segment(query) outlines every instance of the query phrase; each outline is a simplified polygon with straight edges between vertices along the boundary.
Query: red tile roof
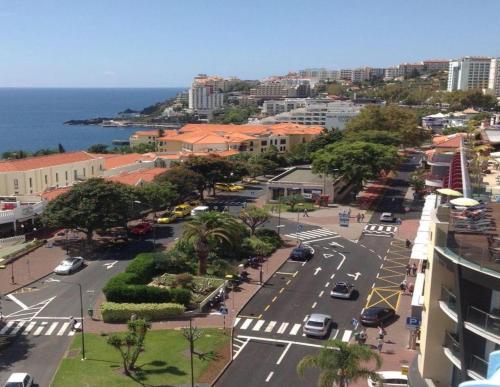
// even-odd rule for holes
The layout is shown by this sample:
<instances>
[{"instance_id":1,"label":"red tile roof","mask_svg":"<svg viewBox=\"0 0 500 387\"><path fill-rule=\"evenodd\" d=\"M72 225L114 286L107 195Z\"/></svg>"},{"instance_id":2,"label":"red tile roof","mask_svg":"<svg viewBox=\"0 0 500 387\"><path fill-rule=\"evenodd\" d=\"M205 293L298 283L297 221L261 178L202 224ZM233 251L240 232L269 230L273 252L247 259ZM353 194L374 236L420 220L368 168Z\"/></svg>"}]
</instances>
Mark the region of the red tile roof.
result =
<instances>
[{"instance_id":1,"label":"red tile roof","mask_svg":"<svg viewBox=\"0 0 500 387\"><path fill-rule=\"evenodd\" d=\"M104 158L104 165L106 170L107 170L137 163L143 161L154 161L154 157L146 154L144 155L137 153L131 153L129 154L101 154L103 155L94 154L95 156L99 156Z\"/></svg>"},{"instance_id":2,"label":"red tile roof","mask_svg":"<svg viewBox=\"0 0 500 387\"><path fill-rule=\"evenodd\" d=\"M112 176L107 178L107 180L119 183L130 185L137 185L140 181L149 182L153 181L154 177L166 171L166 168L152 168L150 169L144 169L131 172L123 173L118 175Z\"/></svg>"},{"instance_id":3,"label":"red tile roof","mask_svg":"<svg viewBox=\"0 0 500 387\"><path fill-rule=\"evenodd\" d=\"M42 156L30 157L22 159L8 160L0 161L0 172L21 171L26 171L54 166L67 164L101 158L101 156L96 156L83 151L78 151L76 152L60 153Z\"/></svg>"}]
</instances>

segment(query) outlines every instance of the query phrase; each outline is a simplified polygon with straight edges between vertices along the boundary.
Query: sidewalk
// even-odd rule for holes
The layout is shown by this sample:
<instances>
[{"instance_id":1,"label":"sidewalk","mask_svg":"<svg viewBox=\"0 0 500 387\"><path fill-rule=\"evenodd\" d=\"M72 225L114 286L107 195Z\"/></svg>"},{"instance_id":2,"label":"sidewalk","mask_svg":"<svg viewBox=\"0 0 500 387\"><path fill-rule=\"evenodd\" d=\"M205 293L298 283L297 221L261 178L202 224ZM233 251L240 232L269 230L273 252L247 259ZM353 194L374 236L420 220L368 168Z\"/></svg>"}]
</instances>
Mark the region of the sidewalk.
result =
<instances>
[{"instance_id":1,"label":"sidewalk","mask_svg":"<svg viewBox=\"0 0 500 387\"><path fill-rule=\"evenodd\" d=\"M236 292L229 292L225 304L228 308L228 314L225 319L226 328L232 327L234 320L239 312L261 287L258 283L259 275L259 270L250 268L246 268L250 275L250 282L245 282L240 285L240 290ZM263 281L266 282L279 268L288 258L291 250L295 245L295 241L285 241L285 246L274 253L263 265ZM111 324L105 323L100 320L95 320L85 317L85 330L88 332L98 333L105 332L117 332L126 330L126 324ZM224 324L224 317L218 314L210 314L210 315L199 317L194 317L192 320L193 325L199 327L215 327L222 328ZM157 322L152 322L152 329L179 329L188 326L189 318L171 321ZM99 306L104 300L102 293L96 300L94 310L99 310Z\"/></svg>"}]
</instances>

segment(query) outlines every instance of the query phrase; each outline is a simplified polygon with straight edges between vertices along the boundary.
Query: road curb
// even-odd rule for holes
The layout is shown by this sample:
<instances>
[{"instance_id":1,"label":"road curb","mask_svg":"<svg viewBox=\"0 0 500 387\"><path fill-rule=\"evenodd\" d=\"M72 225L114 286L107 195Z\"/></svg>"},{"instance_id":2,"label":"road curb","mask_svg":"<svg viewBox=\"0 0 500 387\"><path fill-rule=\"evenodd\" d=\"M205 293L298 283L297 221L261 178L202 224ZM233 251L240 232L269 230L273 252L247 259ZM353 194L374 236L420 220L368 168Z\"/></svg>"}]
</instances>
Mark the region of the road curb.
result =
<instances>
[{"instance_id":1,"label":"road curb","mask_svg":"<svg viewBox=\"0 0 500 387\"><path fill-rule=\"evenodd\" d=\"M53 274L52 270L51 272L48 273L32 281L22 285L6 293L4 293L5 296L13 293L38 281Z\"/></svg>"}]
</instances>

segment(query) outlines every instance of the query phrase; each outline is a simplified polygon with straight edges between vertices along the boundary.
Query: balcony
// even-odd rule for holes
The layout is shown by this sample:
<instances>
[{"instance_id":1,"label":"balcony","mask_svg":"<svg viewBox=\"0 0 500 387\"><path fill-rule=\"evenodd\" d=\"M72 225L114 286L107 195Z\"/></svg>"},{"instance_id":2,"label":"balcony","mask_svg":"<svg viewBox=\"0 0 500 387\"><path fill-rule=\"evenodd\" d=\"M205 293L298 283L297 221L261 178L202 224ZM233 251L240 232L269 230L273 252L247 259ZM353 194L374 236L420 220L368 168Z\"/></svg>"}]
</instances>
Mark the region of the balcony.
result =
<instances>
[{"instance_id":1,"label":"balcony","mask_svg":"<svg viewBox=\"0 0 500 387\"><path fill-rule=\"evenodd\" d=\"M465 323L465 327L469 330L482 337L499 345L500 345L500 311L494 309L493 313L488 313L474 306L470 305L468 309Z\"/></svg>"},{"instance_id":2,"label":"balcony","mask_svg":"<svg viewBox=\"0 0 500 387\"><path fill-rule=\"evenodd\" d=\"M445 336L443 347L444 352L446 356L457 368L461 369L460 354L460 343L456 334L446 331Z\"/></svg>"},{"instance_id":3,"label":"balcony","mask_svg":"<svg viewBox=\"0 0 500 387\"><path fill-rule=\"evenodd\" d=\"M430 174L425 177L425 185L429 187L443 187L444 185L444 179L440 176Z\"/></svg>"},{"instance_id":4,"label":"balcony","mask_svg":"<svg viewBox=\"0 0 500 387\"><path fill-rule=\"evenodd\" d=\"M476 355L471 355L469 358L467 370L468 370L468 375L472 378L476 380L481 380L487 378L488 366L488 362L484 359Z\"/></svg>"},{"instance_id":5,"label":"balcony","mask_svg":"<svg viewBox=\"0 0 500 387\"><path fill-rule=\"evenodd\" d=\"M450 290L443 286L441 288L441 296L439 301L439 305L442 311L449 316L452 320L456 322L458 321L457 314L457 302L456 297Z\"/></svg>"},{"instance_id":6,"label":"balcony","mask_svg":"<svg viewBox=\"0 0 500 387\"><path fill-rule=\"evenodd\" d=\"M461 346L457 334L447 331L445 334L443 349L445 355L458 369L462 369L460 358ZM487 374L488 362L479 356L471 354L466 357L466 367L468 376L476 380L481 380L485 378Z\"/></svg>"}]
</instances>

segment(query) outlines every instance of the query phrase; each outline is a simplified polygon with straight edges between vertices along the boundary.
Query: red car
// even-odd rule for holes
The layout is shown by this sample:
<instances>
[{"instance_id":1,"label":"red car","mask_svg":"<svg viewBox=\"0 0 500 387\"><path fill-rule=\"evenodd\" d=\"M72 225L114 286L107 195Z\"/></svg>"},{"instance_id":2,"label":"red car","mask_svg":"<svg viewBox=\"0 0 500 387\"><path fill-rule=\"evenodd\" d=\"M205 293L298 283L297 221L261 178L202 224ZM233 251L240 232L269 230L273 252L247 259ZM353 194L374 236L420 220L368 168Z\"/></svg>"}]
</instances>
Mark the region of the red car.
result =
<instances>
[{"instance_id":1,"label":"red car","mask_svg":"<svg viewBox=\"0 0 500 387\"><path fill-rule=\"evenodd\" d=\"M144 235L151 231L152 227L150 223L144 222L142 223L140 223L132 227L131 232L132 234L137 235Z\"/></svg>"}]
</instances>

